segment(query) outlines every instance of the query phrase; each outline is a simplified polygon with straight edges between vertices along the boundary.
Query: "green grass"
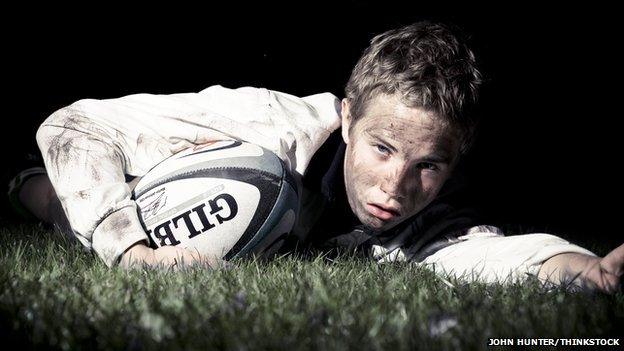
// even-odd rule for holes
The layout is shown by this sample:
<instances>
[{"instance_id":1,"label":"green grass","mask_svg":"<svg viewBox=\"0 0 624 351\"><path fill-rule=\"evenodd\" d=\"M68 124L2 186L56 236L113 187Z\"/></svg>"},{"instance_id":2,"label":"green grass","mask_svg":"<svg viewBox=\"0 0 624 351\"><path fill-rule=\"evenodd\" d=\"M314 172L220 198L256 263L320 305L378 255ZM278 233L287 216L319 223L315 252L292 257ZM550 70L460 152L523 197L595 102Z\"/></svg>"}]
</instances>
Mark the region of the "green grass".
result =
<instances>
[{"instance_id":1,"label":"green grass","mask_svg":"<svg viewBox=\"0 0 624 351\"><path fill-rule=\"evenodd\" d=\"M506 285L462 284L452 279L446 282L427 270L408 263L381 265L355 257L343 256L331 262L321 257L314 259L281 258L267 263L250 260L235 262L232 268L213 270L194 268L179 271L109 269L95 257L81 248L35 226L19 226L0 230L0 336L4 343L17 342L29 348L142 350L147 349L325 349L392 350L485 349L489 337L569 337L573 338L623 336L624 314L624 295L570 293L561 288L546 290L536 281Z\"/></svg>"}]
</instances>

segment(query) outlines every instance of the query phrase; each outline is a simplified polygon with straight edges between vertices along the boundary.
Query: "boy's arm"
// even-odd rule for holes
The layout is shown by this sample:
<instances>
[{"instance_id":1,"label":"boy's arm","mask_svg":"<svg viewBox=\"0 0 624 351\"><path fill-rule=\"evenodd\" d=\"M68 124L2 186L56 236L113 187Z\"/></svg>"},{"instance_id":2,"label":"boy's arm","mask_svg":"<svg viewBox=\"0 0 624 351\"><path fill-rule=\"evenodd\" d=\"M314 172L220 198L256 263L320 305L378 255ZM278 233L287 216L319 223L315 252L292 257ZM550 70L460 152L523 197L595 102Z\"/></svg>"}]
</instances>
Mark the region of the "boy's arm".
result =
<instances>
[{"instance_id":1,"label":"boy's arm","mask_svg":"<svg viewBox=\"0 0 624 351\"><path fill-rule=\"evenodd\" d=\"M159 248L155 250L147 246L148 238L139 220L136 205L131 198L131 189L125 182L122 157L116 147L103 136L93 131L89 132L78 131L65 126L57 126L45 124L38 131L37 136L47 170L48 176L55 189L55 193L62 205L74 235L86 246L93 249L107 265L112 266L118 263L125 267L138 263L150 265L174 266L180 262L191 263L204 258L189 250L172 247ZM81 123L83 127L91 126L84 119Z\"/></svg>"},{"instance_id":2,"label":"boy's arm","mask_svg":"<svg viewBox=\"0 0 624 351\"><path fill-rule=\"evenodd\" d=\"M503 283L512 281L523 280L530 276L540 277L540 271L544 262L561 254L575 254L590 257L596 257L592 252L554 235L541 233L507 236L490 231L470 230L468 234L451 241L444 245L439 245L440 249L434 251L423 259L421 263L434 268L437 272L452 274L463 280L491 283ZM555 283L563 283L562 280Z\"/></svg>"},{"instance_id":3,"label":"boy's arm","mask_svg":"<svg viewBox=\"0 0 624 351\"><path fill-rule=\"evenodd\" d=\"M131 254L147 262L165 261L170 262L179 252L173 249L158 249L152 252L138 245L147 246L148 239L138 217L136 204L131 198L131 191L125 181L125 175L142 176L155 165L167 157L186 148L216 140L239 139L260 145L276 153L295 171L303 173L311 156L333 129L339 125L339 117L335 107L337 99L330 93L301 98L262 89L245 88L233 90L215 86L198 93L165 95L138 94L110 100L81 100L54 113L44 121L37 133L37 140L51 182L75 235L82 244L92 249L110 266L120 263L123 255L124 262L132 261L124 254Z\"/></svg>"},{"instance_id":4,"label":"boy's arm","mask_svg":"<svg viewBox=\"0 0 624 351\"><path fill-rule=\"evenodd\" d=\"M130 247L139 242L147 242L148 238L139 220L135 203L131 199L131 191L125 182L124 169L124 156L105 133L87 119L70 115L58 119L60 112L44 122L37 132L37 139L50 181L66 215L73 234L85 246L94 250L109 267L117 264L123 253Z\"/></svg>"},{"instance_id":5,"label":"boy's arm","mask_svg":"<svg viewBox=\"0 0 624 351\"><path fill-rule=\"evenodd\" d=\"M454 242L447 245L425 258L422 263L442 272L452 274L463 280L501 283L523 279L530 275L536 276L542 281L560 285L572 284L583 288L611 293L620 289L621 276L624 272L624 244L618 247L602 258L583 248L551 234L530 234L507 236L491 232L482 232L474 231Z\"/></svg>"},{"instance_id":6,"label":"boy's arm","mask_svg":"<svg viewBox=\"0 0 624 351\"><path fill-rule=\"evenodd\" d=\"M594 289L609 293L613 293L621 289L621 278L624 271L624 243L610 252L603 258L576 253L564 253L556 255L550 258L543 263L540 269L538 277L544 281L549 281L556 284L565 283L573 283L579 286L590 289Z\"/></svg>"}]
</instances>

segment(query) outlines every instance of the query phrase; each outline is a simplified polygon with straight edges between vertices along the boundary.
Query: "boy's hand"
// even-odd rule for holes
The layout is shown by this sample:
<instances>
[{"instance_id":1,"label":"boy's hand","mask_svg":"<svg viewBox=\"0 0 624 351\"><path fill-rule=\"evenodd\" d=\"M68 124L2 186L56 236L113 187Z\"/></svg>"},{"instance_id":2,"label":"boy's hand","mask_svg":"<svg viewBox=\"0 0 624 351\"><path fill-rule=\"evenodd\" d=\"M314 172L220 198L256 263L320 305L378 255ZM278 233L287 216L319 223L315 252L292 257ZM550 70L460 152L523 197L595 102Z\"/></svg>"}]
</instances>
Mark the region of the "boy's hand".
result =
<instances>
[{"instance_id":1,"label":"boy's hand","mask_svg":"<svg viewBox=\"0 0 624 351\"><path fill-rule=\"evenodd\" d=\"M121 259L120 265L126 269L136 264L146 264L149 266L161 266L176 269L182 266L200 263L207 264L211 267L215 267L219 264L221 260L200 255L197 251L171 246L165 246L157 249L153 249L141 243L137 243L125 252Z\"/></svg>"}]
</instances>

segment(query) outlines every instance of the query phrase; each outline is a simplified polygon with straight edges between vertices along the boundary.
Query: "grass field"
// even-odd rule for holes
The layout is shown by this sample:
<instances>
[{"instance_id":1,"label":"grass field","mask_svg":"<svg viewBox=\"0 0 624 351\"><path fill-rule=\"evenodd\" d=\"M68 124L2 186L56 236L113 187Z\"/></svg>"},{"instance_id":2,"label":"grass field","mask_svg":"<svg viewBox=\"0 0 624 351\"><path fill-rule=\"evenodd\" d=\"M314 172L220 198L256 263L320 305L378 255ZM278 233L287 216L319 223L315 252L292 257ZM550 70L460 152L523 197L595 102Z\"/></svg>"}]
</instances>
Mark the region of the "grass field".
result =
<instances>
[{"instance_id":1,"label":"grass field","mask_svg":"<svg viewBox=\"0 0 624 351\"><path fill-rule=\"evenodd\" d=\"M624 337L624 293L613 296L567 292L561 288L547 290L534 280L523 284L502 285L462 284L451 279L444 281L427 270L411 264L379 264L354 257L343 256L331 262L321 257L314 259L281 258L270 262L246 261L236 262L232 268L212 270L193 267L179 272L109 269L95 257L73 244L35 226L17 226L0 230L0 336L6 346L8 342L21 344L23 348L144 350L149 349L225 349L229 350L266 349L315 349L402 350L485 349L489 338L575 338Z\"/></svg>"}]
</instances>

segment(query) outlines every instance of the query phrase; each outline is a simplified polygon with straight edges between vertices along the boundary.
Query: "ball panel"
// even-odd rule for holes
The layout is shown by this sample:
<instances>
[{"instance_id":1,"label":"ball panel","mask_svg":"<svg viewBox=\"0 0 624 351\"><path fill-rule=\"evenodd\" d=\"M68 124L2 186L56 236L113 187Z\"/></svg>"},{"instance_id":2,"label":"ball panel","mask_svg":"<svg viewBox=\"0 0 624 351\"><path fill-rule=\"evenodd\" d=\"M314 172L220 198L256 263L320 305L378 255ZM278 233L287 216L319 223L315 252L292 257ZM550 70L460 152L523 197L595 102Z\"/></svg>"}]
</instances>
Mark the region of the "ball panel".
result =
<instances>
[{"instance_id":1,"label":"ball panel","mask_svg":"<svg viewBox=\"0 0 624 351\"><path fill-rule=\"evenodd\" d=\"M249 253L257 255L264 255L269 256L275 254L283 246L285 239L290 233L296 222L296 212L292 209L285 212L279 221L263 239L254 247L250 248Z\"/></svg>"},{"instance_id":2,"label":"ball panel","mask_svg":"<svg viewBox=\"0 0 624 351\"><path fill-rule=\"evenodd\" d=\"M256 236L269 215L280 193L281 182L279 177L259 170L238 168L222 168L218 169L207 169L190 173L177 175L171 179L161 179L159 184L140 195L137 200L144 223L156 247L167 245L179 245L186 242L173 232L177 222L184 221L187 233L184 237L202 237L182 246L196 248L202 253L215 254L215 247L220 247L228 259L236 256L243 247ZM228 225L229 230L223 232L225 236L229 236L228 240L222 239L220 230L212 230L211 236L200 236L196 231L207 232L205 223L200 226L194 226L187 222L201 221L201 214L207 210L203 208L211 203L201 200L209 196L219 196L226 193L233 197L233 203L237 204L239 212L250 214L250 219L231 221L240 225ZM169 193L178 194L176 198L169 199ZM250 205L246 198L254 199ZM251 194L258 194L257 201ZM196 208L203 203L204 207ZM199 194L190 197L189 194Z\"/></svg>"},{"instance_id":3,"label":"ball panel","mask_svg":"<svg viewBox=\"0 0 624 351\"><path fill-rule=\"evenodd\" d=\"M251 252L260 253L265 247L270 245L283 234L287 234L293 228L297 209L297 191L286 182L281 188L279 194L275 200L273 208L270 211L265 221L259 229L257 233L252 239L245 243L244 247L235 255L228 254L225 258L230 259L246 255Z\"/></svg>"},{"instance_id":4,"label":"ball panel","mask_svg":"<svg viewBox=\"0 0 624 351\"><path fill-rule=\"evenodd\" d=\"M135 191L140 197L140 193L147 191L162 179L169 178L181 173L193 172L204 169L226 167L238 167L253 168L278 175L282 175L282 169L281 160L274 154L266 151L259 146L238 141L220 141L204 147L188 149L172 156L157 165L148 172L139 182L135 187Z\"/></svg>"},{"instance_id":5,"label":"ball panel","mask_svg":"<svg viewBox=\"0 0 624 351\"><path fill-rule=\"evenodd\" d=\"M215 179L203 178L190 179L179 179L156 187L145 193L136 200L145 225L149 227L155 223L171 217L188 207L195 205L216 194L223 192L226 188L224 183L215 184ZM198 194L191 197L187 194Z\"/></svg>"},{"instance_id":6,"label":"ball panel","mask_svg":"<svg viewBox=\"0 0 624 351\"><path fill-rule=\"evenodd\" d=\"M226 179L219 179L196 178L192 179L182 179L168 183L155 189L136 201L142 205L141 213L146 230L156 248L167 245L173 245L198 249L202 254L223 256L233 247L240 237L249 226L260 203L260 191L250 184ZM203 190L203 196L196 196L190 199L184 196L188 191L189 187Z\"/></svg>"}]
</instances>

